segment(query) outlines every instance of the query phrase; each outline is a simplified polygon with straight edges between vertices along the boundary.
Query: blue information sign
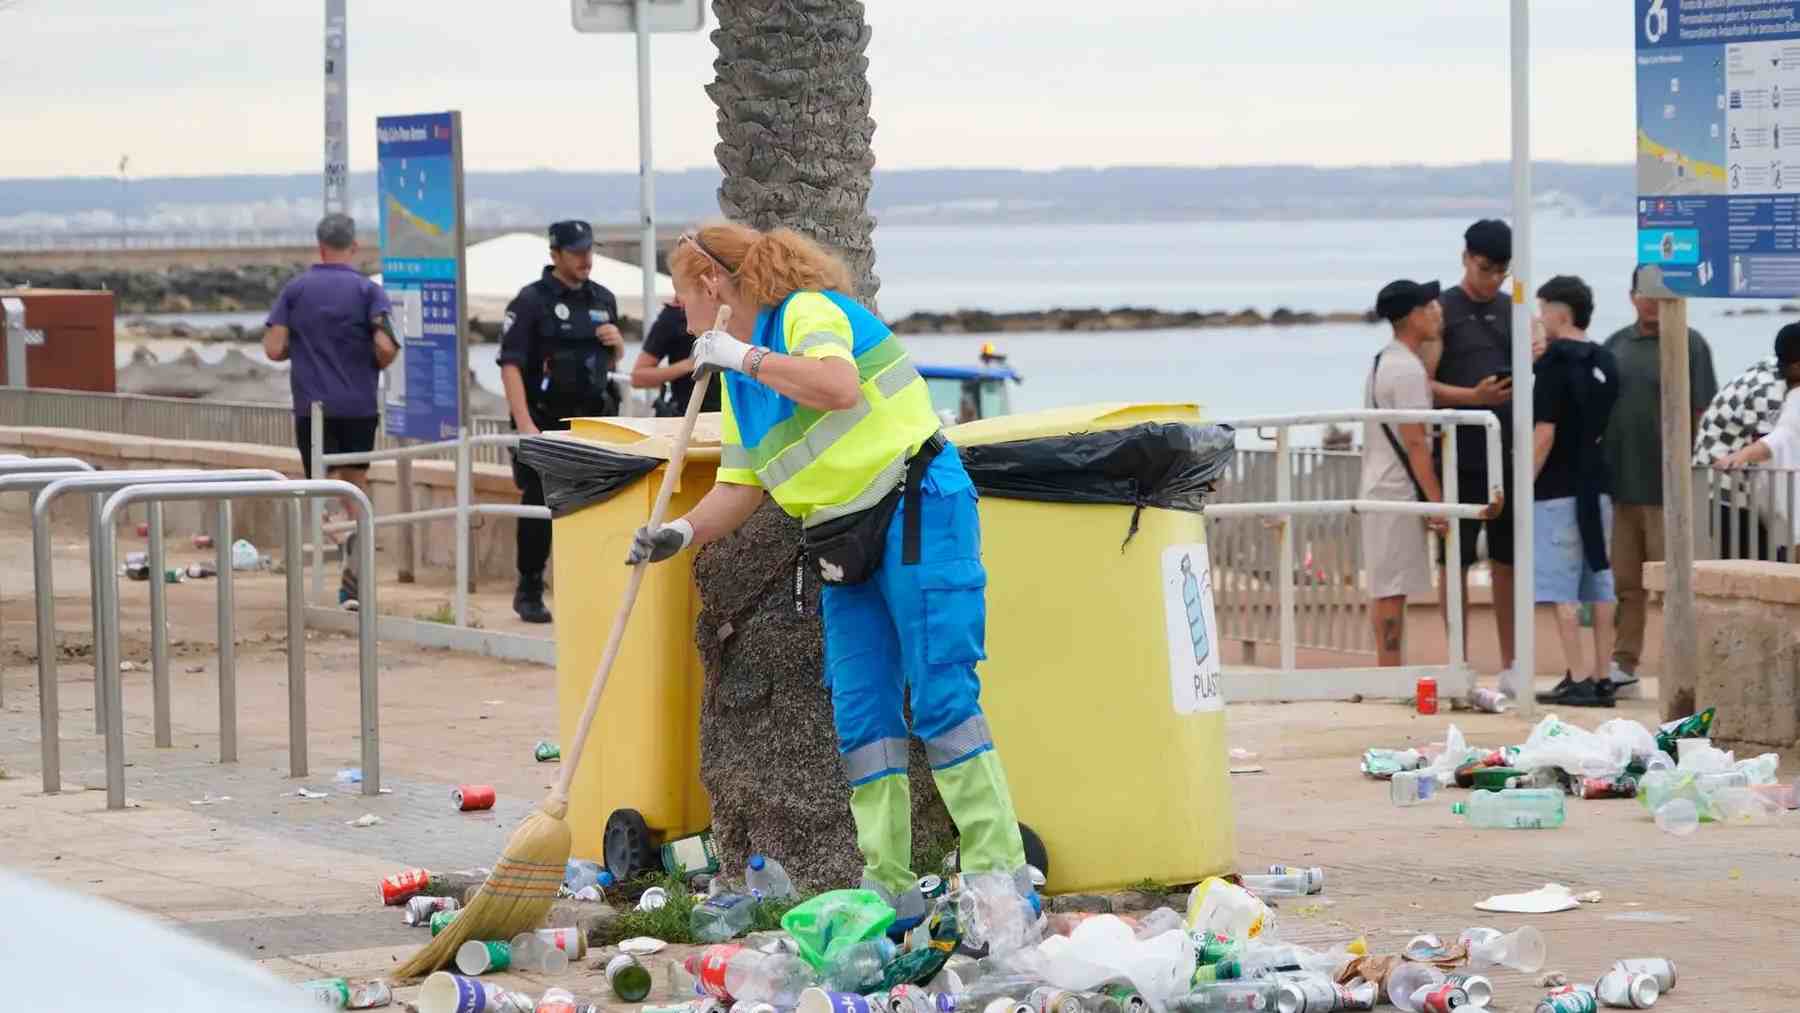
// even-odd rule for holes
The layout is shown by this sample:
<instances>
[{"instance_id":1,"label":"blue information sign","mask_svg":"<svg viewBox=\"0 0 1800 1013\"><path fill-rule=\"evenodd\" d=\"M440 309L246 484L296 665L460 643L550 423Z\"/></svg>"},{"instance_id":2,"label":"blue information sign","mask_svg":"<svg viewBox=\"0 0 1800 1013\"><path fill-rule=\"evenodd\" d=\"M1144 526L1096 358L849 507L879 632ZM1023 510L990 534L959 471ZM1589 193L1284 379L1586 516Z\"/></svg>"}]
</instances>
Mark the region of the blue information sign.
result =
<instances>
[{"instance_id":1,"label":"blue information sign","mask_svg":"<svg viewBox=\"0 0 1800 1013\"><path fill-rule=\"evenodd\" d=\"M389 294L403 348L400 370L390 370L386 407L386 430L392 436L428 440L455 438L462 419L464 291L461 138L458 112L381 117L377 120L379 200L383 284Z\"/></svg>"},{"instance_id":2,"label":"blue information sign","mask_svg":"<svg viewBox=\"0 0 1800 1013\"><path fill-rule=\"evenodd\" d=\"M1638 263L1658 266L1666 290L1681 297L1793 297L1800 294L1800 3L1769 0L1634 0L1637 86Z\"/></svg>"}]
</instances>

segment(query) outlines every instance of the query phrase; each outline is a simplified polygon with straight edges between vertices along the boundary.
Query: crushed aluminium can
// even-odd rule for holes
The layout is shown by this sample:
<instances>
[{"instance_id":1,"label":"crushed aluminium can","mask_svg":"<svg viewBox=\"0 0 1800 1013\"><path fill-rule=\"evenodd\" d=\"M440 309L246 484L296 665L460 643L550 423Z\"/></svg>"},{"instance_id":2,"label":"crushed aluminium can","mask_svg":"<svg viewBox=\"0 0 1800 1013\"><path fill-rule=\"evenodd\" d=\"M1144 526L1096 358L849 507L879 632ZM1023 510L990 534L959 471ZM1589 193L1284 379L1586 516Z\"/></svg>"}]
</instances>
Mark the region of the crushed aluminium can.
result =
<instances>
[{"instance_id":1,"label":"crushed aluminium can","mask_svg":"<svg viewBox=\"0 0 1800 1013\"><path fill-rule=\"evenodd\" d=\"M1120 984L1112 984L1101 987L1100 993L1114 1000L1128 1013L1144 1013L1148 1008L1147 1000L1132 986Z\"/></svg>"},{"instance_id":2,"label":"crushed aluminium can","mask_svg":"<svg viewBox=\"0 0 1800 1013\"><path fill-rule=\"evenodd\" d=\"M1597 1001L1593 992L1581 989L1571 988L1548 995L1536 1005L1534 1013L1597 1013Z\"/></svg>"},{"instance_id":3,"label":"crushed aluminium can","mask_svg":"<svg viewBox=\"0 0 1800 1013\"><path fill-rule=\"evenodd\" d=\"M1493 995L1492 983L1487 977L1480 975L1453 974L1446 977L1446 981L1462 989L1468 996L1469 1005L1480 1008L1486 1008L1491 1003Z\"/></svg>"},{"instance_id":4,"label":"crushed aluminium can","mask_svg":"<svg viewBox=\"0 0 1800 1013\"><path fill-rule=\"evenodd\" d=\"M537 762L547 762L560 760L561 755L559 746L547 740L539 740L534 747L534 756Z\"/></svg>"},{"instance_id":5,"label":"crushed aluminium can","mask_svg":"<svg viewBox=\"0 0 1800 1013\"><path fill-rule=\"evenodd\" d=\"M429 925L434 915L440 912L454 912L461 906L454 897L419 896L415 895L407 900L403 917L404 923L409 926L422 926Z\"/></svg>"},{"instance_id":6,"label":"crushed aluminium can","mask_svg":"<svg viewBox=\"0 0 1800 1013\"><path fill-rule=\"evenodd\" d=\"M496 793L492 786L483 785L463 784L452 790L452 800L460 811L479 811L491 809L495 803Z\"/></svg>"},{"instance_id":7,"label":"crushed aluminium can","mask_svg":"<svg viewBox=\"0 0 1800 1013\"><path fill-rule=\"evenodd\" d=\"M1074 992L1046 987L1042 987L1033 990L1026 1001L1035 1013L1083 1013L1080 997Z\"/></svg>"},{"instance_id":8,"label":"crushed aluminium can","mask_svg":"<svg viewBox=\"0 0 1800 1013\"><path fill-rule=\"evenodd\" d=\"M1470 1004L1470 998L1465 990L1446 981L1430 989L1419 1004L1422 1013L1448 1013Z\"/></svg>"},{"instance_id":9,"label":"crushed aluminium can","mask_svg":"<svg viewBox=\"0 0 1800 1013\"><path fill-rule=\"evenodd\" d=\"M1616 777L1584 777L1574 782L1574 794L1583 799L1625 799L1636 798L1638 791L1638 781L1633 777L1623 775Z\"/></svg>"},{"instance_id":10,"label":"crushed aluminium can","mask_svg":"<svg viewBox=\"0 0 1800 1013\"><path fill-rule=\"evenodd\" d=\"M436 937L460 914L460 910L451 909L437 912L431 915L428 922L431 936Z\"/></svg>"},{"instance_id":11,"label":"crushed aluminium can","mask_svg":"<svg viewBox=\"0 0 1800 1013\"><path fill-rule=\"evenodd\" d=\"M1633 972L1615 967L1595 983L1594 991L1599 1002L1607 1007L1618 1008L1647 1009L1654 1005L1660 996L1661 988L1657 979L1651 975Z\"/></svg>"},{"instance_id":12,"label":"crushed aluminium can","mask_svg":"<svg viewBox=\"0 0 1800 1013\"><path fill-rule=\"evenodd\" d=\"M1630 972L1650 975L1657 979L1661 992L1670 992L1674 990L1677 979L1677 969L1674 961L1663 958L1637 958L1618 960L1614 966ZM1710 721L1711 709L1706 714Z\"/></svg>"},{"instance_id":13,"label":"crushed aluminium can","mask_svg":"<svg viewBox=\"0 0 1800 1013\"><path fill-rule=\"evenodd\" d=\"M381 880L379 889L382 902L388 906L396 906L402 904L409 898L418 893L429 885L431 874L427 869L413 868L388 876Z\"/></svg>"},{"instance_id":14,"label":"crushed aluminium can","mask_svg":"<svg viewBox=\"0 0 1800 1013\"><path fill-rule=\"evenodd\" d=\"M315 1003L332 1009L347 1009L350 1001L350 989L348 981L342 978L317 979L301 982L298 986Z\"/></svg>"}]
</instances>

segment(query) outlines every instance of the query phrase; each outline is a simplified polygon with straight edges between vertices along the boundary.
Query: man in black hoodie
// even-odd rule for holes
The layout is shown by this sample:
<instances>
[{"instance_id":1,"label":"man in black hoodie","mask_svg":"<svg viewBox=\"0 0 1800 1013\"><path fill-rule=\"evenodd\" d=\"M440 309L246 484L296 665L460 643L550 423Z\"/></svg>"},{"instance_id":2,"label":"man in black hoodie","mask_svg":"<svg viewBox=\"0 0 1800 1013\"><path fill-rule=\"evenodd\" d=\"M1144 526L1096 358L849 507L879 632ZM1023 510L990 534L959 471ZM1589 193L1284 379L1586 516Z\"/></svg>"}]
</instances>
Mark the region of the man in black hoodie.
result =
<instances>
[{"instance_id":1,"label":"man in black hoodie","mask_svg":"<svg viewBox=\"0 0 1800 1013\"><path fill-rule=\"evenodd\" d=\"M1563 681L1550 692L1536 695L1539 702L1611 708L1614 702L1607 675L1612 649L1615 590L1608 557L1607 533L1611 528L1611 476L1600 446L1619 390L1616 360L1610 352L1586 339L1594 305L1592 290L1576 276L1556 276L1538 289L1540 316L1535 323L1550 341L1534 365L1534 582L1536 603L1552 606L1567 668ZM1576 617L1577 603L1592 604L1595 651L1591 668L1582 664ZM1585 672L1578 680L1572 672L1579 667Z\"/></svg>"}]
</instances>

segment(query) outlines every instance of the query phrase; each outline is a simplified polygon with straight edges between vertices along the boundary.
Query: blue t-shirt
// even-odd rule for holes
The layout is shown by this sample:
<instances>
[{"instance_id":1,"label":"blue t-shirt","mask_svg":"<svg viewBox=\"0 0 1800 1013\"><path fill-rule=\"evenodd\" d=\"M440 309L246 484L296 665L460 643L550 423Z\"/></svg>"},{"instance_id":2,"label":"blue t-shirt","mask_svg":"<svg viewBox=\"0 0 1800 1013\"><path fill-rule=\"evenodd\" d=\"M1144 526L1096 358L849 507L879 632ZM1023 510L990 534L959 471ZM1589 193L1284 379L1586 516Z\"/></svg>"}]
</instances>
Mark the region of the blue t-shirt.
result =
<instances>
[{"instance_id":1,"label":"blue t-shirt","mask_svg":"<svg viewBox=\"0 0 1800 1013\"><path fill-rule=\"evenodd\" d=\"M373 322L392 309L384 289L347 264L320 264L290 281L281 292L267 317L266 326L286 326L290 333L291 388L295 415L308 415L315 400L321 403L325 416L336 418L368 418L378 415L378 383L380 371L375 362Z\"/></svg>"}]
</instances>

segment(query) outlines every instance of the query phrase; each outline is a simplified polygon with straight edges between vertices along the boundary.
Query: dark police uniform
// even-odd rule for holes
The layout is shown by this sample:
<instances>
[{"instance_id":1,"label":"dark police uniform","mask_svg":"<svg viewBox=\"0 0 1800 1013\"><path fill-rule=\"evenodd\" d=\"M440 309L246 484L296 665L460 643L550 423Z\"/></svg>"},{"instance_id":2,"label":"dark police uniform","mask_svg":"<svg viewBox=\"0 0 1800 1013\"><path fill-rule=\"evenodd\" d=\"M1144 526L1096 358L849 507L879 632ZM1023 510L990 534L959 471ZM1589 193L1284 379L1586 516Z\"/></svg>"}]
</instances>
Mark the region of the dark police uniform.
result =
<instances>
[{"instance_id":1,"label":"dark police uniform","mask_svg":"<svg viewBox=\"0 0 1800 1013\"><path fill-rule=\"evenodd\" d=\"M523 288L509 305L503 322L498 363L520 369L532 422L542 431L568 429L567 418L618 414L620 403L608 375L616 366L616 353L597 339L598 327L617 324L619 316L615 295L591 280L574 289L567 286L545 266L541 279ZM551 540L550 521L520 519L517 524L517 564L520 576L519 598L530 597L541 607L543 572L549 556ZM584 222L559 222L549 229L552 247L577 250L592 246L591 228ZM511 467L525 505L545 504L541 476L515 458Z\"/></svg>"}]
</instances>

